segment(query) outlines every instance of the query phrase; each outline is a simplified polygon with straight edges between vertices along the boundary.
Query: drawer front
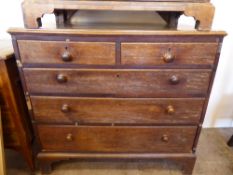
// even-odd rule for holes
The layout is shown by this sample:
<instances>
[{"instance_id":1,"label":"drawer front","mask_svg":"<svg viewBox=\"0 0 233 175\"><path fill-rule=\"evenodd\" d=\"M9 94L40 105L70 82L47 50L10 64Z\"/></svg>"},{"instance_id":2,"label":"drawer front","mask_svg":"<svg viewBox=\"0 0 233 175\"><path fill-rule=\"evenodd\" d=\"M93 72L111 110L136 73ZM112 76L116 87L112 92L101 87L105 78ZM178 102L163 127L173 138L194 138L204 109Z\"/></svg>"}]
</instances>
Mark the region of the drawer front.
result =
<instances>
[{"instance_id":1,"label":"drawer front","mask_svg":"<svg viewBox=\"0 0 233 175\"><path fill-rule=\"evenodd\" d=\"M115 43L107 42L72 42L50 41L39 41L19 40L18 43L21 58L23 63L63 63L87 64L100 65L115 65Z\"/></svg>"},{"instance_id":2,"label":"drawer front","mask_svg":"<svg viewBox=\"0 0 233 175\"><path fill-rule=\"evenodd\" d=\"M34 113L34 117L36 121L40 122L49 123L64 123L71 124L77 122L81 124L90 124L97 123L105 124L109 123L128 124L134 124L138 123L145 124L149 124L164 123L168 124L175 123L198 123L201 115L202 109L204 102L204 98L182 99L168 99L164 98L156 99L139 99L125 98L127 99L119 98L86 98L64 97L44 97L33 96L31 99Z\"/></svg>"},{"instance_id":3,"label":"drawer front","mask_svg":"<svg viewBox=\"0 0 233 175\"><path fill-rule=\"evenodd\" d=\"M88 70L66 69L40 69L26 68L24 71L27 87L30 93L37 93L44 94L42 93L55 94L88 96L131 97L172 97L195 96L202 96L207 93L211 72L211 70L139 70Z\"/></svg>"},{"instance_id":4,"label":"drawer front","mask_svg":"<svg viewBox=\"0 0 233 175\"><path fill-rule=\"evenodd\" d=\"M167 65L171 66L182 65L213 65L215 60L217 48L218 48L218 43L122 43L121 45L122 65L143 65L147 66L158 65L162 65L166 66Z\"/></svg>"},{"instance_id":5,"label":"drawer front","mask_svg":"<svg viewBox=\"0 0 233 175\"><path fill-rule=\"evenodd\" d=\"M38 131L42 146L43 151L67 151L90 152L96 152L123 153L127 152L158 153L182 153L191 152L196 131L197 127L193 126L187 127L128 127L88 126L82 127L68 126L56 125L58 126L38 125Z\"/></svg>"}]
</instances>

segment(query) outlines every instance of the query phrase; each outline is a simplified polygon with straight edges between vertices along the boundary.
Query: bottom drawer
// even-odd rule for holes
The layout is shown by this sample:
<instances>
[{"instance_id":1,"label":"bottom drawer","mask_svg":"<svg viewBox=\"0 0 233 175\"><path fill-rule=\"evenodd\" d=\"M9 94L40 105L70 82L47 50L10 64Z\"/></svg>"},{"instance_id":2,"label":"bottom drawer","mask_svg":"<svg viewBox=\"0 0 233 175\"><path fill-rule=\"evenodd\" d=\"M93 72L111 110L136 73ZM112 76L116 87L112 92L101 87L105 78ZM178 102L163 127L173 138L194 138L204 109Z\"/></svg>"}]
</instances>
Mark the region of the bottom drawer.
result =
<instances>
[{"instance_id":1,"label":"bottom drawer","mask_svg":"<svg viewBox=\"0 0 233 175\"><path fill-rule=\"evenodd\" d=\"M65 151L88 152L119 153L126 153L124 152L133 153L184 153L191 152L197 128L196 126L178 127L173 126L167 127L156 127L152 126L148 127L142 126L133 126L129 127L125 126L71 126L53 125L55 126L47 125L38 125L37 127L43 151Z\"/></svg>"}]
</instances>

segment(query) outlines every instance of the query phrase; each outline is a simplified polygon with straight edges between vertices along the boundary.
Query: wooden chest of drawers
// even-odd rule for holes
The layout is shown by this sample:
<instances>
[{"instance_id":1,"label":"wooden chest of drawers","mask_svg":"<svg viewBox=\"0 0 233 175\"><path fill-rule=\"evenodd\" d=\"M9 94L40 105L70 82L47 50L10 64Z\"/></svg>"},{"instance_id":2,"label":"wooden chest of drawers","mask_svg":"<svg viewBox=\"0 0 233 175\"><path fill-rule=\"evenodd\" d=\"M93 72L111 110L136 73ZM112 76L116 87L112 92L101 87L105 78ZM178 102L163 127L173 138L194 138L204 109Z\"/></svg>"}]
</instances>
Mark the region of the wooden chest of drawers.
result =
<instances>
[{"instance_id":1,"label":"wooden chest of drawers","mask_svg":"<svg viewBox=\"0 0 233 175\"><path fill-rule=\"evenodd\" d=\"M44 30L13 29L9 31L12 35L14 47L18 61L18 65L24 85L24 89L35 130L37 134L37 139L40 149L37 157L40 161L42 170L47 173L50 169L50 164L54 161L70 158L139 159L170 159L182 164L184 174L191 174L195 161L195 151L206 109L219 57L224 32L189 32L173 31L164 33L159 31L132 32L122 32L116 31L108 32L77 30L56 30L52 32Z\"/></svg>"}]
</instances>

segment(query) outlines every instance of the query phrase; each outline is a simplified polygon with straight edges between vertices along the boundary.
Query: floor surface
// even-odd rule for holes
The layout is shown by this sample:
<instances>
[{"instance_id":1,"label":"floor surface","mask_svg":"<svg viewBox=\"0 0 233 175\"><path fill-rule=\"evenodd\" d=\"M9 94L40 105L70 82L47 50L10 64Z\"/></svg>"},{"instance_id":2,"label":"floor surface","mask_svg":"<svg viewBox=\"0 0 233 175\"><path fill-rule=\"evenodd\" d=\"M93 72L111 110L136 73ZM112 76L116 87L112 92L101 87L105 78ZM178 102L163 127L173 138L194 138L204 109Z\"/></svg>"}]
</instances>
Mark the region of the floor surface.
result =
<instances>
[{"instance_id":1,"label":"floor surface","mask_svg":"<svg viewBox=\"0 0 233 175\"><path fill-rule=\"evenodd\" d=\"M113 175L182 175L179 167L174 164L165 161L145 162L141 161L135 162L83 162L77 161L71 160L73 161L67 161L55 164L54 170L51 175ZM200 138L197 150L197 159L193 174L194 175L233 175L233 148L228 147L226 143L230 137L233 133L233 129L203 129ZM17 153L8 149L6 152L7 170L7 175L26 175L30 174L28 169L24 161L21 156ZM40 175L39 170L35 175Z\"/></svg>"}]
</instances>

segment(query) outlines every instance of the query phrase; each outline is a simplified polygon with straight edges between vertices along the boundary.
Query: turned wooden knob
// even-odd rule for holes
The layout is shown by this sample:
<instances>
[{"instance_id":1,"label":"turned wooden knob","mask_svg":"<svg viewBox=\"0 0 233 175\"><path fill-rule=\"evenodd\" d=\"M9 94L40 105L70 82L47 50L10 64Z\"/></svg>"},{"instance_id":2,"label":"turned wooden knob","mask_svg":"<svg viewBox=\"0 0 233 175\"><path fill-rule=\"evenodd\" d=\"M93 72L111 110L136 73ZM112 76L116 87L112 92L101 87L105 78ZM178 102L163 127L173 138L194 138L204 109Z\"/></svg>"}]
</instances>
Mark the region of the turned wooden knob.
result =
<instances>
[{"instance_id":1,"label":"turned wooden knob","mask_svg":"<svg viewBox=\"0 0 233 175\"><path fill-rule=\"evenodd\" d=\"M164 62L169 63L174 61L174 55L169 51L165 53L164 52L163 58Z\"/></svg>"},{"instance_id":2,"label":"turned wooden knob","mask_svg":"<svg viewBox=\"0 0 233 175\"><path fill-rule=\"evenodd\" d=\"M170 77L170 83L174 85L178 84L179 82L179 78L175 75L174 75Z\"/></svg>"},{"instance_id":3,"label":"turned wooden knob","mask_svg":"<svg viewBox=\"0 0 233 175\"><path fill-rule=\"evenodd\" d=\"M72 141L73 140L73 136L70 132L68 135L67 133L66 140L68 141Z\"/></svg>"},{"instance_id":4,"label":"turned wooden knob","mask_svg":"<svg viewBox=\"0 0 233 175\"><path fill-rule=\"evenodd\" d=\"M174 114L175 110L173 106L172 105L168 105L170 106L167 106L166 110L167 114L172 115L170 114Z\"/></svg>"},{"instance_id":5,"label":"turned wooden knob","mask_svg":"<svg viewBox=\"0 0 233 175\"><path fill-rule=\"evenodd\" d=\"M71 54L67 51L65 51L61 56L61 57L64 62L68 62L72 60L72 58Z\"/></svg>"},{"instance_id":6,"label":"turned wooden knob","mask_svg":"<svg viewBox=\"0 0 233 175\"><path fill-rule=\"evenodd\" d=\"M167 135L166 134L162 136L161 140L164 142L168 142L169 139Z\"/></svg>"},{"instance_id":7,"label":"turned wooden knob","mask_svg":"<svg viewBox=\"0 0 233 175\"><path fill-rule=\"evenodd\" d=\"M59 83L63 83L67 82L67 77L66 76L62 74L58 74L57 76L57 80Z\"/></svg>"},{"instance_id":8,"label":"turned wooden knob","mask_svg":"<svg viewBox=\"0 0 233 175\"><path fill-rule=\"evenodd\" d=\"M63 104L61 108L61 111L64 113L66 113L70 111L70 107L66 104Z\"/></svg>"}]
</instances>

